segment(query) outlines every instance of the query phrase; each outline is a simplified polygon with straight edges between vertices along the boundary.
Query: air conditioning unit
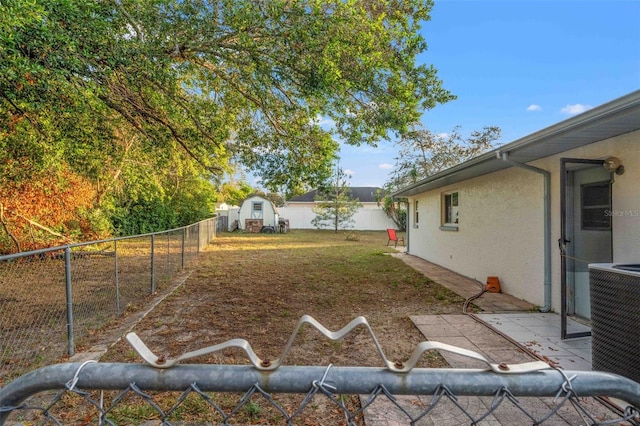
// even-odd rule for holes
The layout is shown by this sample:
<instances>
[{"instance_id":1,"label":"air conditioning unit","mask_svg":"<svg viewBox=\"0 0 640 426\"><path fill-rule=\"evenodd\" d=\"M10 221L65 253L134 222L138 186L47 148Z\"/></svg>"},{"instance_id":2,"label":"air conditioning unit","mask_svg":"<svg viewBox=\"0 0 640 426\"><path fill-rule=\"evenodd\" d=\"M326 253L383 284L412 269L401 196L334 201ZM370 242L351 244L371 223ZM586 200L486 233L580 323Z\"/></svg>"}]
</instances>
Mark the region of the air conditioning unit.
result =
<instances>
[{"instance_id":1,"label":"air conditioning unit","mask_svg":"<svg viewBox=\"0 0 640 426\"><path fill-rule=\"evenodd\" d=\"M591 317L592 325L592 370L615 373L629 378L640 383L640 264L589 264Z\"/></svg>"}]
</instances>

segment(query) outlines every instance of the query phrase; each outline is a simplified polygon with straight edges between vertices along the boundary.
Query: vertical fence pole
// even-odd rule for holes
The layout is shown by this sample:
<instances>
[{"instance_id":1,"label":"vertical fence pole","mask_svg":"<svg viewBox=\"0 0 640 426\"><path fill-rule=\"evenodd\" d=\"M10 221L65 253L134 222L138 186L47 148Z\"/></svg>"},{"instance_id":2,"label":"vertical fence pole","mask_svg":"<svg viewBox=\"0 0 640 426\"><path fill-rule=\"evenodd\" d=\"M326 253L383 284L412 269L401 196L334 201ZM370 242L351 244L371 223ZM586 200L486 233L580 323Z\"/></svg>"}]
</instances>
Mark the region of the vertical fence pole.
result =
<instances>
[{"instance_id":1,"label":"vertical fence pole","mask_svg":"<svg viewBox=\"0 0 640 426\"><path fill-rule=\"evenodd\" d=\"M65 249L65 284L66 292L67 314L68 351L68 355L72 357L75 353L74 342L74 337L73 328L74 328L73 317L72 284L71 275L71 250L68 245Z\"/></svg>"},{"instance_id":2,"label":"vertical fence pole","mask_svg":"<svg viewBox=\"0 0 640 426\"><path fill-rule=\"evenodd\" d=\"M116 301L116 306L117 316L121 316L120 298L119 283L119 272L118 257L117 240L114 240L114 257L115 279Z\"/></svg>"},{"instance_id":3,"label":"vertical fence pole","mask_svg":"<svg viewBox=\"0 0 640 426\"><path fill-rule=\"evenodd\" d=\"M217 219L214 219L210 221L207 227L207 244L208 244L214 239L217 234L217 230L216 228L217 222L214 221Z\"/></svg>"},{"instance_id":4,"label":"vertical fence pole","mask_svg":"<svg viewBox=\"0 0 640 426\"><path fill-rule=\"evenodd\" d=\"M197 226L197 254L199 255L201 247L201 232L202 226L204 223L205 222L200 222Z\"/></svg>"},{"instance_id":5,"label":"vertical fence pole","mask_svg":"<svg viewBox=\"0 0 640 426\"><path fill-rule=\"evenodd\" d=\"M186 232L186 228L185 226L182 230L182 240L181 247L182 257L181 266L181 270L184 270L185 266L185 242Z\"/></svg>"},{"instance_id":6,"label":"vertical fence pole","mask_svg":"<svg viewBox=\"0 0 640 426\"><path fill-rule=\"evenodd\" d=\"M152 234L151 237L151 294L155 293L155 258L154 254L155 242L155 234Z\"/></svg>"}]
</instances>

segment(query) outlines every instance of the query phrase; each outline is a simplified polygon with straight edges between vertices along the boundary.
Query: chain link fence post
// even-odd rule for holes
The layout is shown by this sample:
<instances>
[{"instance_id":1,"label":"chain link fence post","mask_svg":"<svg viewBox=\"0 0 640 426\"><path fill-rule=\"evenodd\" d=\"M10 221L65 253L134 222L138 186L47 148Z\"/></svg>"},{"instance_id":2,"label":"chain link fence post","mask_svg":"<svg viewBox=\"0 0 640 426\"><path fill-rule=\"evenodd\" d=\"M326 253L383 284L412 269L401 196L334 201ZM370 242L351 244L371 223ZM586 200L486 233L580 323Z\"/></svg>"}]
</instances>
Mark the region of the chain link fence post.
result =
<instances>
[{"instance_id":1,"label":"chain link fence post","mask_svg":"<svg viewBox=\"0 0 640 426\"><path fill-rule=\"evenodd\" d=\"M118 247L117 240L114 240L114 268L115 284L116 302L116 312L118 317L121 316L120 296L119 279L119 273L118 268L119 270L118 259Z\"/></svg>"},{"instance_id":2,"label":"chain link fence post","mask_svg":"<svg viewBox=\"0 0 640 426\"><path fill-rule=\"evenodd\" d=\"M200 252L201 236L201 230L203 222L199 222L196 226L197 226L197 254L201 253Z\"/></svg>"},{"instance_id":3,"label":"chain link fence post","mask_svg":"<svg viewBox=\"0 0 640 426\"><path fill-rule=\"evenodd\" d=\"M182 230L181 252L182 255L181 260L181 270L184 270L185 266L185 245L186 231L187 227L183 227Z\"/></svg>"},{"instance_id":4,"label":"chain link fence post","mask_svg":"<svg viewBox=\"0 0 640 426\"><path fill-rule=\"evenodd\" d=\"M151 237L151 289L150 294L156 293L155 292L155 234L152 234Z\"/></svg>"},{"instance_id":5,"label":"chain link fence post","mask_svg":"<svg viewBox=\"0 0 640 426\"><path fill-rule=\"evenodd\" d=\"M66 246L64 250L65 272L66 303L67 307L66 311L67 317L67 326L68 348L68 355L72 357L75 353L74 336L73 306L72 287L71 262L71 250L69 246Z\"/></svg>"}]
</instances>

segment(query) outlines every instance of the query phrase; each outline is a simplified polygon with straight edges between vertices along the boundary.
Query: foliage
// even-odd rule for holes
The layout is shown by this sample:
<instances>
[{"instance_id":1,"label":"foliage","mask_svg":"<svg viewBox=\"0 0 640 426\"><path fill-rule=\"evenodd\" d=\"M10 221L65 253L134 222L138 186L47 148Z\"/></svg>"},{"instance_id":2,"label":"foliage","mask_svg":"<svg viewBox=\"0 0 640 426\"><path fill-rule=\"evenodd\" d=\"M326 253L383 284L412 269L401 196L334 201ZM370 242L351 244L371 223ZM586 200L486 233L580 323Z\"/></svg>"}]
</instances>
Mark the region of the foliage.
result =
<instances>
[{"instance_id":1,"label":"foliage","mask_svg":"<svg viewBox=\"0 0 640 426\"><path fill-rule=\"evenodd\" d=\"M71 242L81 237L99 238L109 233L108 224L99 210L91 209L94 192L94 188L88 180L67 170L53 171L49 174L38 174L34 179L16 181L0 179L2 194L0 198L0 224L4 232L0 234L0 253L33 249L45 246L55 246Z\"/></svg>"},{"instance_id":2,"label":"foliage","mask_svg":"<svg viewBox=\"0 0 640 426\"><path fill-rule=\"evenodd\" d=\"M482 131L474 131L466 140L460 133L459 126L454 128L450 134L435 134L416 123L397 143L399 147L399 151L395 166L390 179L385 185L385 189L377 194L378 203L401 231L406 229L407 209L403 206L407 200L398 200L391 197L392 192L441 171L477 156L493 147L493 143L500 137L501 130L497 126L484 127Z\"/></svg>"},{"instance_id":3,"label":"foliage","mask_svg":"<svg viewBox=\"0 0 640 426\"><path fill-rule=\"evenodd\" d=\"M336 121L336 133L348 144L374 143L392 133L404 133L422 110L453 98L442 86L433 67L416 64L416 57L427 49L419 31L421 22L430 18L431 0L392 1L300 1L176 2L165 0L124 0L113 2L74 2L66 0L6 0L0 6L0 132L11 151L20 151L42 168L60 158L70 159L87 172L109 154L112 137L121 129L136 132L142 145L163 151L178 149L219 178L237 162L259 174L268 189L317 184L328 177L338 146L335 140L318 125L317 117L325 116Z\"/></svg>"},{"instance_id":4,"label":"foliage","mask_svg":"<svg viewBox=\"0 0 640 426\"><path fill-rule=\"evenodd\" d=\"M327 228L332 229L337 233L339 229L346 229L351 227L354 221L352 218L361 205L358 199L352 199L350 189L348 185L349 176L345 174L341 168L337 168L336 172L333 177L332 187L319 189L316 198L317 205L311 209L316 215L311 222L317 229Z\"/></svg>"},{"instance_id":5,"label":"foliage","mask_svg":"<svg viewBox=\"0 0 640 426\"><path fill-rule=\"evenodd\" d=\"M399 147L399 152L389 185L392 189L397 189L415 182L477 156L493 147L493 143L500 137L501 130L497 126L484 127L482 131L474 131L467 139L463 138L459 131L460 127L455 127L450 134L434 134L429 130L416 125L413 129L401 138L397 143Z\"/></svg>"},{"instance_id":6,"label":"foliage","mask_svg":"<svg viewBox=\"0 0 640 426\"><path fill-rule=\"evenodd\" d=\"M379 206L384 210L388 217L392 219L397 229L401 231L406 231L407 215L407 209L403 206L407 202L404 200L400 201L394 200L391 196L388 188L385 190L379 190L376 194L376 199Z\"/></svg>"},{"instance_id":7,"label":"foliage","mask_svg":"<svg viewBox=\"0 0 640 426\"><path fill-rule=\"evenodd\" d=\"M208 179L209 175L196 164L177 150L171 158L163 158L154 153L148 154L133 147L133 151L123 158L118 168L111 170L112 176L118 176L110 181L111 189L104 196L103 205L108 206L115 232L120 235L131 235L166 230L193 223L213 215L218 194L216 188Z\"/></svg>"},{"instance_id":8,"label":"foliage","mask_svg":"<svg viewBox=\"0 0 640 426\"><path fill-rule=\"evenodd\" d=\"M218 198L218 202L222 203L223 202L233 206L240 206L245 199L251 194L255 193L256 191L247 181L241 181L237 183L233 182L229 182L222 184Z\"/></svg>"}]
</instances>

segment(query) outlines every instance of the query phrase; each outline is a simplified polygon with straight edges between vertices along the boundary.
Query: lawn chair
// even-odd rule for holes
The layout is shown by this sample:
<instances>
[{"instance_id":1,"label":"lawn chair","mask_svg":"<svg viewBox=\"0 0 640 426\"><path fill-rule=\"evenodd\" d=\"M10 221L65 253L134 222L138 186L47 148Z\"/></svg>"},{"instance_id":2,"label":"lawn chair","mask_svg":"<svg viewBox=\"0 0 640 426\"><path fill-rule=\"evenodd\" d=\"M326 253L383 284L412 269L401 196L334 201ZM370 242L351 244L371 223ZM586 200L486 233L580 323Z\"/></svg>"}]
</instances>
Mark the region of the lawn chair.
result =
<instances>
[{"instance_id":1,"label":"lawn chair","mask_svg":"<svg viewBox=\"0 0 640 426\"><path fill-rule=\"evenodd\" d=\"M397 246L400 241L404 247L405 244L404 237L398 237L398 236L395 229L387 229L388 237L388 241L387 246L389 246L390 242L394 242L394 247L398 247Z\"/></svg>"}]
</instances>

